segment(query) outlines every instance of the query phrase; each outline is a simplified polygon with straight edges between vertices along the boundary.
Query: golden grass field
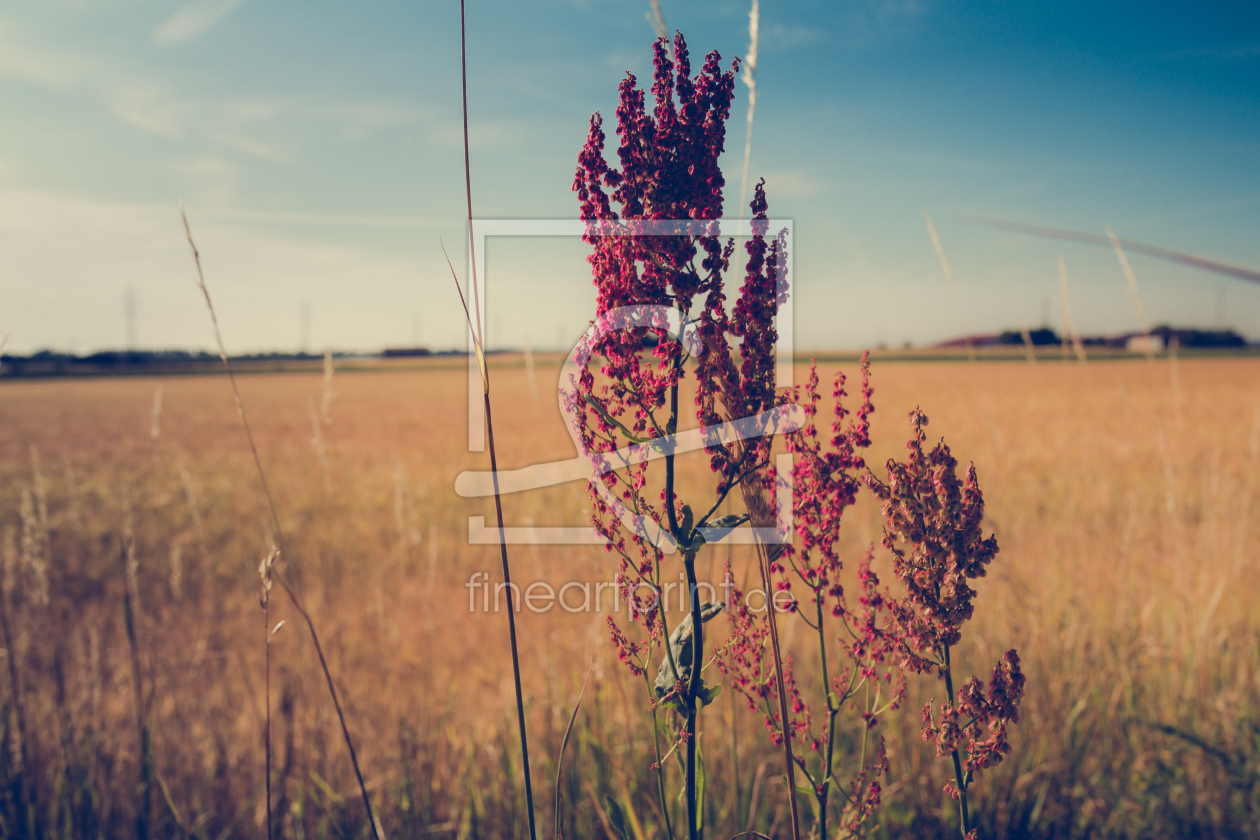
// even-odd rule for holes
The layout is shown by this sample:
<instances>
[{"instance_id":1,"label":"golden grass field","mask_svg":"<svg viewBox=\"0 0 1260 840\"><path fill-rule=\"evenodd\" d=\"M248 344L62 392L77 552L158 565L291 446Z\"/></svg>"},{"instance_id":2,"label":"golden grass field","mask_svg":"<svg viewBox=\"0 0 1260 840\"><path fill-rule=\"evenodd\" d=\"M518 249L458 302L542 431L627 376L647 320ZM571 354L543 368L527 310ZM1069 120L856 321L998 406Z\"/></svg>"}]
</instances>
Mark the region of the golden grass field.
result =
<instances>
[{"instance_id":1,"label":"golden grass field","mask_svg":"<svg viewBox=\"0 0 1260 840\"><path fill-rule=\"evenodd\" d=\"M1260 521L1260 359L1155 361L874 363L873 469L904 452L907 410L920 404L961 462L975 461L1000 547L960 646L961 672L985 675L1004 650L1018 647L1029 683L1012 756L973 787L973 810L984 837L1247 836L1260 822ZM152 835L263 837L263 624L256 569L271 540L267 507L225 376L185 376L0 382L0 534L13 637L1 683L0 834L20 833L19 796L26 795L44 837L135 836L140 770L131 661L123 623L123 529L130 510L139 562L138 646L153 739ZM497 545L468 546L468 515L493 516L493 502L459 499L451 489L461 469L488 469L488 456L466 453L466 371L433 365L338 372L323 438L328 482L312 439L323 383L317 372L242 375L240 387L287 539L285 575L299 587L322 637L384 834L393 837L520 837L524 814L505 614L469 612L469 575L500 576ZM644 686L617 663L601 614L555 610L517 615L541 833L551 836L556 754L588 666L592 675L565 758L566 836L606 837L611 799L627 813L631 837L660 837ZM368 831L346 750L306 630L283 598L273 597L272 687L275 823L284 837L363 837ZM760 717L726 693L701 715L710 837L729 837L749 826L782 838L787 802L780 755L771 748ZM952 803L941 793L948 768L918 737L919 707L942 687L912 680L909 702L884 725L892 769L873 836L957 837ZM537 402L519 358L503 356L492 364L497 447L503 469L574 455L554 402L555 365L537 367ZM520 546L510 549L515 582L611 581L616 566L599 547ZM503 498L507 525L587 523L585 488L579 483ZM843 545L852 563L880 533L879 512L866 495L848 515ZM708 481L703 456L682 459L685 497ZM697 565L713 579L731 550L708 547ZM28 740L19 750L12 677L19 682ZM805 636L784 616L785 643L805 659ZM154 390L163 389L158 435L153 437ZM746 574L752 555L734 550L735 574ZM41 603L40 564L46 567L48 604ZM187 488L192 488L204 538L196 526Z\"/></svg>"}]
</instances>

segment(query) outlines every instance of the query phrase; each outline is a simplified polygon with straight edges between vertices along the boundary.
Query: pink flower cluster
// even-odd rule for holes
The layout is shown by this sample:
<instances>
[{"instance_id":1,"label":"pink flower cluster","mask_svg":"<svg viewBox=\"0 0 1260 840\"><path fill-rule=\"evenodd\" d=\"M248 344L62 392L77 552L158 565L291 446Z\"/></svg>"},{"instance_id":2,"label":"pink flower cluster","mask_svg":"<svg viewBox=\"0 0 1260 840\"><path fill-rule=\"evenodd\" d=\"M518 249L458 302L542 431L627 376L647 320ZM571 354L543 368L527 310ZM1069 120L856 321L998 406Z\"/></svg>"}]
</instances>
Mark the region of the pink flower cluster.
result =
<instances>
[{"instance_id":1,"label":"pink flower cluster","mask_svg":"<svg viewBox=\"0 0 1260 840\"><path fill-rule=\"evenodd\" d=\"M733 688L745 696L751 709L764 715L766 728L772 742L777 746L783 743L783 723L777 702L778 697L773 665L765 655L769 629L766 621L757 619L749 610L739 587L732 584L730 588L730 608L727 612L732 629L726 643L715 652L715 663L724 676L728 677ZM785 688L793 713L790 732L794 741L811 742L808 709L802 699L792 671L793 661L790 655L784 660L784 676ZM726 566L727 580L733 580L729 560Z\"/></svg>"},{"instance_id":2,"label":"pink flower cluster","mask_svg":"<svg viewBox=\"0 0 1260 840\"><path fill-rule=\"evenodd\" d=\"M604 156L605 138L600 114L593 115L574 181L593 254L589 258L598 295L597 316L625 306L650 305L673 308L697 327L705 351L696 356L696 418L705 425L751 416L782 401L774 394L774 316L787 295L784 234L766 241L766 199L763 182L757 185L752 203L754 236L745 244L749 256L744 281L731 314L727 313L724 275L730 267L735 241L719 237L725 181L717 162L723 150L738 61L723 73L718 52L711 52L693 79L686 42L680 33L674 39L674 61L663 38L654 44L653 110L632 74L622 81L617 111L620 167L610 167ZM595 349L604 360L601 370L608 383L598 387L588 371L576 385L587 407L582 439L589 452L608 452L618 447L618 422L635 436L659 436L673 432L656 422L653 411L665 407L668 393L686 374L684 350L659 322L606 335ZM722 474L721 494L758 470L768 454L768 443L760 438L747 447L712 445L713 469ZM654 345L649 362L643 347L649 331ZM671 225L676 235L661 235L660 224ZM615 523L600 522L602 532L615 531ZM610 473L604 479L612 487L622 480Z\"/></svg>"},{"instance_id":3,"label":"pink flower cluster","mask_svg":"<svg viewBox=\"0 0 1260 840\"><path fill-rule=\"evenodd\" d=\"M663 37L655 43L651 101L629 73L619 87L617 166L606 161L602 118L594 114L574 178L597 296L597 337L582 349L601 359L599 374L584 365L565 394L585 450L593 460L616 466L625 446L673 436L680 429L679 384L691 370L696 378L695 417L704 427L749 418L791 401L803 406L807 422L785 440L792 455L794 545L766 547L775 591L797 588L796 613L817 634L825 698L818 711L820 734L786 657L782 682L790 719L784 722L766 618L752 615L737 588L727 602L731 636L716 653L716 664L753 708L761 711L773 742L812 748L791 758L816 790L821 833L825 835L838 714L849 708L861 735L862 755L844 794L841 829L855 834L881 798L880 778L889 770L882 740L868 753L867 734L904 699L907 673L935 673L948 683L948 703L923 709L923 735L941 755L952 755L966 835L966 791L974 772L994 766L1010 751L1006 727L1017 723L1025 682L1015 650L1004 655L987 686L973 676L954 694L949 654L974 611L972 580L983 576L999 550L995 537L983 535L984 500L973 465L958 474L958 463L942 440L925 452L927 417L916 408L907 461L888 460L886 484L868 470L862 452L871 445L872 392L868 356L861 361L861 397L855 411L844 407L846 378L838 373L831 387L834 406L826 432L819 430L819 378L814 365L803 391L775 392L775 316L788 295L785 233L770 234L764 182L755 185L742 285L729 310L725 283L736 246L720 236L724 180L719 165L739 61L723 72L718 52L710 52L694 78L686 43L679 33L671 46ZM656 522L682 548L690 577L706 523L723 530L749 521L758 528L773 523L777 475L771 465L769 435L723 444L714 436L706 449L717 477L716 497L694 511L675 495L672 451L666 450L664 490L649 490L649 460L604 471L591 487L593 523L621 559L618 583L649 638L635 643L609 618L608 623L617 655L641 678L669 643L660 607L640 600L638 592L659 585L662 552L645 522ZM842 519L864 485L881 501L885 524L882 543L893 555L893 572L905 588L905 597L893 598L872 569L873 547L856 566L856 605L846 597L839 535ZM747 514L708 521L736 487L741 489ZM699 693L681 698L690 729L678 729L679 743L693 734ZM705 633L701 622L694 639L701 652ZM622 527L626 511L638 525Z\"/></svg>"},{"instance_id":4,"label":"pink flower cluster","mask_svg":"<svg viewBox=\"0 0 1260 840\"><path fill-rule=\"evenodd\" d=\"M626 664L630 671L637 677L642 677L646 673L646 669L640 660L639 653L646 645L630 641L610 616L607 620L613 645L617 652L619 660Z\"/></svg>"},{"instance_id":5,"label":"pink flower cluster","mask_svg":"<svg viewBox=\"0 0 1260 840\"><path fill-rule=\"evenodd\" d=\"M860 559L857 569L856 607L850 603L841 580L840 527L845 510L854 504L862 485L858 473L866 467L861 451L870 445L870 416L873 412L868 356L861 361L861 401L854 412L845 407L845 375L837 374L830 392L834 400L828 435L819 431L819 377L813 364L807 384L791 396L805 412L805 424L787 436L787 449L796 456L792 474L795 539L770 565L776 589L800 588L794 610L818 637L819 667L827 677L817 715L804 700L791 671L790 656L785 664L785 691L791 707L791 722L784 727L771 666L762 665L768 628L764 620L754 621L738 600L731 612L731 636L717 661L736 689L745 695L750 707L761 712L773 743L781 744L785 727L794 741L810 748L804 755L793 755L797 767L815 790L816 814L826 814L834 780L838 716L848 708L864 743L882 715L899 707L907 686L899 655L905 646L904 633L892 613L895 603L872 568L873 547ZM840 794L845 799L840 813L841 836L854 836L881 799L880 779L889 771L882 737L875 742L873 762L863 748L857 768ZM814 730L815 716L822 726Z\"/></svg>"},{"instance_id":6,"label":"pink flower cluster","mask_svg":"<svg viewBox=\"0 0 1260 840\"><path fill-rule=\"evenodd\" d=\"M573 186L580 199L582 217L589 225L584 238L594 249L589 259L598 293L597 316L621 307L643 304L670 306L688 312L696 294L721 295L722 272L727 268L733 245L723 248L717 234L724 180L716 161L724 149L725 127L733 94L735 65L723 74L718 53L710 52L700 73L692 80L686 42L679 33L674 42L677 65L670 59L667 42L660 38L654 46L654 110L648 114L644 93L632 74L622 81L617 112L620 168L611 168L604 157L605 138L599 113L592 117L587 142L580 155ZM669 340L662 323L655 326L657 368L642 361L644 327L605 336L598 350L607 359L603 371L611 381L601 405L613 418L634 410L632 431L640 435L648 430L647 410L664 407L666 391L681 377L680 344ZM698 220L714 222L704 226L704 235L656 235L644 221ZM594 379L583 379L584 390L590 395ZM694 263L703 250L699 269ZM610 433L611 424L599 430Z\"/></svg>"},{"instance_id":7,"label":"pink flower cluster","mask_svg":"<svg viewBox=\"0 0 1260 840\"><path fill-rule=\"evenodd\" d=\"M882 738L878 745L876 759L873 763L862 768L850 782L848 795L840 821L840 829L835 836L849 838L863 836L862 827L872 812L882 803L882 788L878 779L888 774L889 764L885 745Z\"/></svg>"},{"instance_id":8,"label":"pink flower cluster","mask_svg":"<svg viewBox=\"0 0 1260 840\"><path fill-rule=\"evenodd\" d=\"M855 472L866 467L859 451L870 445L869 416L874 410L869 375L869 356L864 354L861 361L862 401L853 420L845 428L844 421L851 413L843 405L846 377L837 372L832 390L834 405L829 448L823 447L816 424L820 399L816 364L812 363L803 402L799 390L794 396L802 405L806 418L804 426L786 437L788 451L797 456L793 469L794 494L793 513L798 541L784 553L803 582L816 595L830 599L832 616L839 617L845 614L844 594L838 577L842 566L837 548L842 517L845 510L855 503L860 484Z\"/></svg>"},{"instance_id":9,"label":"pink flower cluster","mask_svg":"<svg viewBox=\"0 0 1260 840\"><path fill-rule=\"evenodd\" d=\"M647 324L604 332L589 349L601 360L601 377L583 367L567 394L584 448L594 460L617 466L617 451L629 442L670 436L678 431L677 387L692 368L696 377L695 417L705 426L752 416L786 400L774 391L774 317L787 295L785 235L767 236L765 183L758 183L751 206L754 234L745 245L748 256L743 283L728 313L725 280L736 246L719 235L725 182L717 161L723 150L739 60L723 72L718 52L710 52L694 77L685 38L679 33L673 41L673 58L665 38L655 42L651 101L629 73L619 87L617 166L606 161L603 121L594 114L573 182L592 251L589 260L597 293L597 316L616 323L624 307L653 307ZM679 543L695 541L689 529L706 523L718 506L709 499L693 518L668 485L658 495L649 491L649 461L603 472L600 479L633 516L665 523ZM592 485L592 524L608 539L607 550L621 556L620 580L627 594L654 582L662 552L646 534L623 528L616 508ZM718 473L718 501L746 480L773 487L769 466L770 438L755 438L726 446L715 439L708 448L713 470ZM700 338L690 349L669 333L669 309ZM650 610L641 616L655 635L657 618Z\"/></svg>"}]
</instances>

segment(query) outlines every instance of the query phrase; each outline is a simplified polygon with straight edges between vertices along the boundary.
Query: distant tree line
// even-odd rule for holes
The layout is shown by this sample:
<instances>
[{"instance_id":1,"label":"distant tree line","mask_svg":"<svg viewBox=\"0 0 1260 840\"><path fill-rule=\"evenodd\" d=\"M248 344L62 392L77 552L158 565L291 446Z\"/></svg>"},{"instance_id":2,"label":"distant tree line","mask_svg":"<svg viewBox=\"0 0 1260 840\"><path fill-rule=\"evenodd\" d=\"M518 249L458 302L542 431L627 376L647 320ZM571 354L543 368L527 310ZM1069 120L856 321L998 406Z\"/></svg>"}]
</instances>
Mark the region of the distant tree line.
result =
<instances>
[{"instance_id":1,"label":"distant tree line","mask_svg":"<svg viewBox=\"0 0 1260 840\"><path fill-rule=\"evenodd\" d=\"M1170 346L1174 337L1181 348L1241 348L1247 346L1247 341L1234 330L1205 330L1189 328L1177 328L1164 324L1152 329L1150 334L1163 340L1164 346ZM1124 348L1130 339L1146 333L1133 332L1110 336L1082 336L1082 343L1087 346ZM1057 345L1063 341L1062 337L1049 327L1028 331L1032 344L1036 346ZM1006 330L995 337L992 343L999 345L1020 345L1025 342L1022 333L1017 330Z\"/></svg>"}]
</instances>

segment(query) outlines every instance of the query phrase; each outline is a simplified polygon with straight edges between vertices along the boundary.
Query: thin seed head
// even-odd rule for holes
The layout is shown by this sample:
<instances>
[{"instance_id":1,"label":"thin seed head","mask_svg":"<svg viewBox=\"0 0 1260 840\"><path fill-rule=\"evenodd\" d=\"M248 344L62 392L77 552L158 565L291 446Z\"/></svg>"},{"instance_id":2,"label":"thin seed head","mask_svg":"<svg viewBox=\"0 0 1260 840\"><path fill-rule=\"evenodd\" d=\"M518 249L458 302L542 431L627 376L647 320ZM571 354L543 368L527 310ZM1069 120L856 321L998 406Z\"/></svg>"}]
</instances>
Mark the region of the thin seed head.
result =
<instances>
[{"instance_id":1,"label":"thin seed head","mask_svg":"<svg viewBox=\"0 0 1260 840\"><path fill-rule=\"evenodd\" d=\"M279 549L273 545L270 551L260 562L258 569L261 581L261 590L259 595L260 605L266 607L273 584L273 568L280 555Z\"/></svg>"}]
</instances>

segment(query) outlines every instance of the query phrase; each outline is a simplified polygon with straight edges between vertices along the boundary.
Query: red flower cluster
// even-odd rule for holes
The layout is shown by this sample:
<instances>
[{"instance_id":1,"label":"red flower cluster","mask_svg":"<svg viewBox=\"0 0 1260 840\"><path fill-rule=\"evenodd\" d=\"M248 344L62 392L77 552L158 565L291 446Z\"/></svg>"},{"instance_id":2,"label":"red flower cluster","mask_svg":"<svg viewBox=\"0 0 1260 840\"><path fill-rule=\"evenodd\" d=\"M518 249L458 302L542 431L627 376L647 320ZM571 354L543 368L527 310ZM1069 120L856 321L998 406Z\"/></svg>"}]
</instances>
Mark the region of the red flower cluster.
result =
<instances>
[{"instance_id":1,"label":"red flower cluster","mask_svg":"<svg viewBox=\"0 0 1260 840\"><path fill-rule=\"evenodd\" d=\"M964 482L956 474L957 463L942 440L928 454L922 450L928 418L917 408L909 414L915 433L906 446L912 451L905 465L890 459L887 464L889 483L885 484L868 471L862 479L882 502L886 522L882 544L894 554L894 571L907 589L907 598L893 608L910 641L907 665L923 673L943 663L937 657L961 638L960 626L972 616L975 592L966 581L986 575L986 567L999 551L995 537L983 538L981 527L985 507L973 464L966 469Z\"/></svg>"},{"instance_id":2,"label":"red flower cluster","mask_svg":"<svg viewBox=\"0 0 1260 840\"><path fill-rule=\"evenodd\" d=\"M703 345L695 357L698 383L697 418L704 425L751 416L780 402L774 392L774 316L787 295L784 234L766 242L766 199L763 184L757 185L752 203L754 235L746 245L750 260L732 315L727 313L724 274L729 268L735 241L719 237L725 182L717 162L723 150L738 60L724 73L716 50L708 55L700 72L692 79L686 42L680 33L674 38L675 65L664 38L654 44L653 110L631 74L621 83L618 109L619 168L610 167L604 156L605 138L600 115L593 116L573 184L585 219L599 316L630 305L676 309L683 322L696 329ZM593 375L585 371L576 385L584 403L582 435L588 452L603 453L618 448L618 430L642 437L661 436L674 432L655 420L654 411L665 406L669 390L686 375L684 364L691 359L679 342L671 340L659 308L648 325L608 333L592 349L605 359L601 370L609 383L597 389ZM745 447L712 445L713 468L722 474L721 494L759 470L768 454L768 439L757 439ZM652 363L645 358L645 337L653 344ZM605 534L617 529L611 521L597 523ZM605 474L609 487L622 483L617 476ZM698 313L692 306L703 295ZM740 339L737 354L731 338Z\"/></svg>"},{"instance_id":3,"label":"red flower cluster","mask_svg":"<svg viewBox=\"0 0 1260 840\"><path fill-rule=\"evenodd\" d=\"M621 82L617 110L618 166L610 166L604 155L606 139L600 114L594 114L573 182L592 251L589 261L597 291L597 316L607 328L585 350L601 358L601 383L591 369L582 367L566 396L585 450L593 460L611 465L591 488L593 525L608 539L607 549L621 556L621 584L628 593L655 581L662 553L650 527L622 529L622 513L665 527L679 544L699 545L691 529L707 523L719 506L708 501L694 515L668 488L656 498L647 491L649 461L619 466L619 452L626 443L666 437L678 431L677 388L692 361L697 379L696 417L705 426L751 417L785 400L774 392L774 318L787 293L785 236L767 237L765 185L757 184L751 207L754 218L744 282L728 314L724 277L734 253L734 241L720 238L724 180L719 165L739 61L723 72L718 52L710 52L694 78L685 39L676 35L671 59L668 40L655 42L651 105L632 74ZM743 482L771 486L769 436L725 445L714 438L707 447L718 479L718 502ZM694 340L679 341L678 330L688 331ZM650 632L655 615L646 614Z\"/></svg>"},{"instance_id":4,"label":"red flower cluster","mask_svg":"<svg viewBox=\"0 0 1260 840\"><path fill-rule=\"evenodd\" d=\"M692 80L686 42L679 33L675 40L676 69L663 38L654 45L653 113L647 113L645 96L630 73L620 86L620 103L617 109L620 169L611 168L603 157L605 140L600 114L594 115L573 183L588 230L584 238L594 249L589 259L598 291L597 315L622 307L646 304L689 310L696 294L721 295L722 276L734 245L721 246L716 220L721 216L723 177L716 161L723 150L737 61L730 72L720 72L718 52L710 52L700 73ZM628 407L635 412L631 429L638 435L648 431L647 410L664 407L666 391L681 377L681 346L668 339L664 322L655 325L657 370L642 362L643 339L648 327L621 331L604 337L598 350L607 359L603 372L612 380L601 406L612 417L620 417ZM649 221L712 220L697 236L679 224L676 235L665 235ZM583 389L590 400L594 379L583 378ZM698 270L694 258L704 253Z\"/></svg>"},{"instance_id":5,"label":"red flower cluster","mask_svg":"<svg viewBox=\"0 0 1260 840\"><path fill-rule=\"evenodd\" d=\"M983 576L998 550L995 536L982 536L984 504L974 465L968 467L962 480L957 476L957 463L942 440L926 454L923 447L928 418L917 408L909 414L913 428L906 464L889 460L887 485L868 472L863 480L882 501L885 520L883 543L894 555L894 571L905 586L908 595L891 609L904 634L903 667L922 673L935 671L953 694L950 649L960 641L962 624L972 616L975 593L967 581ZM954 758L955 780L945 786L945 792L960 802L965 835L968 831L966 792L975 772L998 765L1010 751L1006 725L1018 723L1025 681L1016 650L1009 650L995 668L987 690L974 675L934 715L931 702L922 708L922 737L935 745L937 756Z\"/></svg>"},{"instance_id":6,"label":"red flower cluster","mask_svg":"<svg viewBox=\"0 0 1260 840\"><path fill-rule=\"evenodd\" d=\"M646 670L640 662L639 655L642 646L629 640L610 616L606 621L610 630L611 638L620 660L625 663L631 672L637 677L645 676Z\"/></svg>"},{"instance_id":7,"label":"red flower cluster","mask_svg":"<svg viewBox=\"0 0 1260 840\"><path fill-rule=\"evenodd\" d=\"M730 560L725 565L725 580L729 582L729 606L726 611L730 624L730 634L725 645L717 651L715 662L721 672L730 679L733 688L746 696L751 708L756 709L758 703L775 696L773 666L767 667L764 660L766 643L769 631L767 623L757 620L747 607L743 592L733 582Z\"/></svg>"},{"instance_id":8,"label":"red flower cluster","mask_svg":"<svg viewBox=\"0 0 1260 840\"><path fill-rule=\"evenodd\" d=\"M922 710L924 725L922 732L924 740L935 744L938 756L946 756L958 749L965 738L968 743L962 768L969 773L995 766L1010 752L1006 728L1007 723L1019 724L1018 706L1022 698L1025 678L1020 671L1018 654L1011 649L995 667L986 697L984 686L973 675L959 691L956 707L941 706L939 721L933 716L930 702Z\"/></svg>"},{"instance_id":9,"label":"red flower cluster","mask_svg":"<svg viewBox=\"0 0 1260 840\"><path fill-rule=\"evenodd\" d=\"M893 600L872 569L873 547L858 563L857 607L850 606L841 580L840 529L844 511L854 503L862 485L857 472L866 468L861 451L870 445L869 418L873 410L868 356L861 361L861 401L854 412L844 406L846 377L838 373L831 390L834 401L829 435L819 434L819 378L814 364L805 387L792 395L807 416L802 427L787 436L787 449L796 456L792 472L794 541L771 563L777 590L800 584L804 589L793 608L818 638L819 668L827 678L819 704L820 731L812 730L813 713L785 667L785 688L792 710L791 738L810 747L813 757L794 756L795 763L815 791L815 813L826 815L834 780L838 717L846 708L852 712L862 745L856 771L841 793L845 801L840 814L841 836L855 835L881 799L880 779L889 769L882 739L875 739L873 762L866 751L867 733L876 727L882 715L899 707L907 686L898 655L906 646L901 625L892 617ZM772 671L761 663L768 629L764 620L754 620L738 600L730 613L732 637L718 662L753 708L761 711L773 742L782 743L783 729ZM819 828L825 830L826 816L820 817Z\"/></svg>"},{"instance_id":10,"label":"red flower cluster","mask_svg":"<svg viewBox=\"0 0 1260 840\"><path fill-rule=\"evenodd\" d=\"M881 738L878 746L876 759L873 763L862 768L849 784L849 792L840 821L840 828L835 837L861 837L863 824L873 811L882 803L882 789L878 779L888 774L889 764L884 742Z\"/></svg>"}]
</instances>

